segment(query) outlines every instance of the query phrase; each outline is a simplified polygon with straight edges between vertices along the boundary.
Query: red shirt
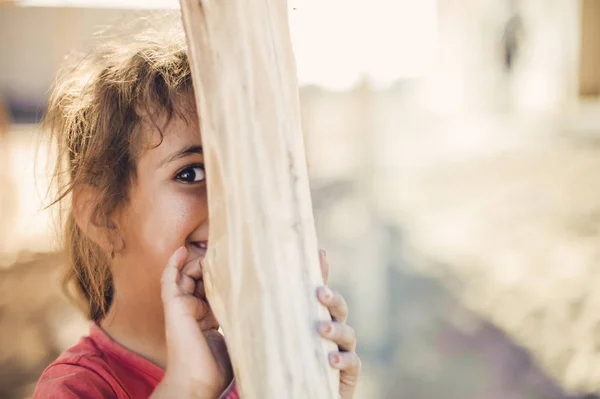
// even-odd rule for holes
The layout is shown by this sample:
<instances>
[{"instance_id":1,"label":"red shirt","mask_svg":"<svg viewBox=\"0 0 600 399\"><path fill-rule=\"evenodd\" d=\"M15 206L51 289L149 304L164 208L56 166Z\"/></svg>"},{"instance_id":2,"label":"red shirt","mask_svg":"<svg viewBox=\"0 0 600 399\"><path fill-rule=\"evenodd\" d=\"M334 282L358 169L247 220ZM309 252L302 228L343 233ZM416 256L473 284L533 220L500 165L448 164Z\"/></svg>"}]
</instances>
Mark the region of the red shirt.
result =
<instances>
[{"instance_id":1,"label":"red shirt","mask_svg":"<svg viewBox=\"0 0 600 399\"><path fill-rule=\"evenodd\" d=\"M147 360L123 347L113 340L95 323L91 323L89 336L81 338L79 343L63 352L42 374L37 384L33 398L55 399L94 398L144 399L149 397L164 375L164 370ZM239 399L236 387L233 383L221 397L225 399Z\"/></svg>"}]
</instances>

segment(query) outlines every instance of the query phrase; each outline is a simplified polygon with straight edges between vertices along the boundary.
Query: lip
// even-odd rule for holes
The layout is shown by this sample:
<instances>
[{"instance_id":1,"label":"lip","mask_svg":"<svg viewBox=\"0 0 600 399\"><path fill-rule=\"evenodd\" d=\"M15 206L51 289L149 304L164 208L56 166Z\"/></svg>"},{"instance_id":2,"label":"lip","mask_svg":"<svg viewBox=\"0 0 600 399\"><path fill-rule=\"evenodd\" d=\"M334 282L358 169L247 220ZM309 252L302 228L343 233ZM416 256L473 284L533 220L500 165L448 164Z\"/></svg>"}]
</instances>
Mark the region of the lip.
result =
<instances>
[{"instance_id":1,"label":"lip","mask_svg":"<svg viewBox=\"0 0 600 399\"><path fill-rule=\"evenodd\" d=\"M208 241L206 240L202 240L204 241L194 241L189 243L189 244L191 248L194 252L202 257L206 256Z\"/></svg>"}]
</instances>

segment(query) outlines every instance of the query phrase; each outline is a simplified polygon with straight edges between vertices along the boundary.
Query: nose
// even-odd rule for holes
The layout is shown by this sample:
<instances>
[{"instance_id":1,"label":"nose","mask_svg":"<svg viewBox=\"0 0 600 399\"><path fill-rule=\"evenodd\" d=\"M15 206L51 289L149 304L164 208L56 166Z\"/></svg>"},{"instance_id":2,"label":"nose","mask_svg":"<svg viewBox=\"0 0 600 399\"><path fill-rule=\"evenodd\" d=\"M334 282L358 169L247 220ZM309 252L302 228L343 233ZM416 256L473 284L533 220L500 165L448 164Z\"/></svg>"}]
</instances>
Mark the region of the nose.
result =
<instances>
[{"instance_id":1,"label":"nose","mask_svg":"<svg viewBox=\"0 0 600 399\"><path fill-rule=\"evenodd\" d=\"M208 241L209 235L209 231L210 225L208 216L206 216L206 217L192 234L191 239L191 241Z\"/></svg>"}]
</instances>

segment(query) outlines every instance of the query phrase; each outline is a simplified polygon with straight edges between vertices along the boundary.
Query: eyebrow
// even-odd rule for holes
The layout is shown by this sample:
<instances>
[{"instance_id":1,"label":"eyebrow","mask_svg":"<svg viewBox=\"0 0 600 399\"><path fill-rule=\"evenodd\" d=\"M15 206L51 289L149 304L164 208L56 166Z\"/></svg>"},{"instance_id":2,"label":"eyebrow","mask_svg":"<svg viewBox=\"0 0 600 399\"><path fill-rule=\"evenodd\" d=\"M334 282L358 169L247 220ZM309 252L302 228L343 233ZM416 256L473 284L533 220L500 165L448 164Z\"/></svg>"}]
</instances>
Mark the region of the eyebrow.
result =
<instances>
[{"instance_id":1,"label":"eyebrow","mask_svg":"<svg viewBox=\"0 0 600 399\"><path fill-rule=\"evenodd\" d=\"M183 148L173 153L163 160L160 164L161 167L175 160L194 154L203 154L203 149L201 145L192 145Z\"/></svg>"}]
</instances>

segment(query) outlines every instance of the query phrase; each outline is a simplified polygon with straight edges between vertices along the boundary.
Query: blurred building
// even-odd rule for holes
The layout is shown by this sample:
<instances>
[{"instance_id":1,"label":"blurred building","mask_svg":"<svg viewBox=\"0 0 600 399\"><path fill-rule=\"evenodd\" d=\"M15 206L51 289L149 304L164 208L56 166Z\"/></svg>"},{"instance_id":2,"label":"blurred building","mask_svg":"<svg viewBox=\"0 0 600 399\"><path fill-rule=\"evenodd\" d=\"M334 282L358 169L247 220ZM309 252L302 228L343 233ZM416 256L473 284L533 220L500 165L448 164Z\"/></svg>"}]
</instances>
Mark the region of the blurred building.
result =
<instances>
[{"instance_id":1,"label":"blurred building","mask_svg":"<svg viewBox=\"0 0 600 399\"><path fill-rule=\"evenodd\" d=\"M358 1L303 2L291 2L291 18L302 89L303 122L320 245L328 250L333 285L345 293L351 308L350 320L359 335L359 351L365 362L359 398L557 399L600 390L594 332L597 325L595 285L600 191L596 189L596 168L600 167L597 134L600 130L596 99L600 87L598 34L600 11L597 0L501 0L375 1L367 7ZM0 5L0 92L14 123L0 147L2 190L0 194L0 331L0 397L26 397L44 365L85 330L85 324L64 301L57 287L61 257L53 253L52 228L48 214L38 212L43 204L44 174L33 167L39 120L51 83L64 56L72 49L89 50L100 27L144 15L148 10L109 7L99 8ZM156 7L166 8L174 2L158 1ZM43 5L44 0L23 2ZM38 175L38 187L30 176Z\"/></svg>"}]
</instances>

